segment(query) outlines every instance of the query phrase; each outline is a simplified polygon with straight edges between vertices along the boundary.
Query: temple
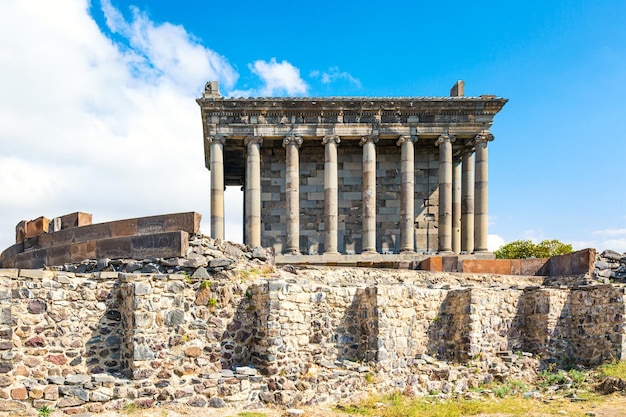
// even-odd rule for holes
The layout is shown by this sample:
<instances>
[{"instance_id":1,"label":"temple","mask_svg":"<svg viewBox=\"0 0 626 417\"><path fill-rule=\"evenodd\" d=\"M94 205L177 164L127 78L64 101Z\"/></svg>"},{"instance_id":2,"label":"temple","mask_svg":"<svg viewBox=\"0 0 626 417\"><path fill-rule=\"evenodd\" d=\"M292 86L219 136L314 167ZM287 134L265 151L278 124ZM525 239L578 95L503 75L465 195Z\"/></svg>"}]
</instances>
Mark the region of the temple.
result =
<instances>
[{"instance_id":1,"label":"temple","mask_svg":"<svg viewBox=\"0 0 626 417\"><path fill-rule=\"evenodd\" d=\"M224 98L220 95L217 81L207 82L202 98L196 99L201 108L206 166L211 174L211 237L224 239L224 191L226 186L241 186L244 191L244 243L253 246L273 247L279 255L435 254L445 255L486 253L488 229L488 146L493 137L490 131L494 117L509 100L491 95L464 97L464 81L457 81L447 97Z\"/></svg>"}]
</instances>

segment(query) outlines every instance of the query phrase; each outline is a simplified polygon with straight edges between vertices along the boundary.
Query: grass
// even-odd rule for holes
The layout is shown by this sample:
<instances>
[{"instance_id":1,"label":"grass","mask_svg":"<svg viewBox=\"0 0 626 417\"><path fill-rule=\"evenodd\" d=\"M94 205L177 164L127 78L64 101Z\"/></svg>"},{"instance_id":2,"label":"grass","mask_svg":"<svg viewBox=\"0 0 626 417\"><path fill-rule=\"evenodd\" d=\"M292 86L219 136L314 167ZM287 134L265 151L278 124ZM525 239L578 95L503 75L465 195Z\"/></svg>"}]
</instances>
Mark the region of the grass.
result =
<instances>
[{"instance_id":1,"label":"grass","mask_svg":"<svg viewBox=\"0 0 626 417\"><path fill-rule=\"evenodd\" d=\"M238 414L238 417L266 417L266 415L265 413L257 412L242 412Z\"/></svg>"},{"instance_id":2,"label":"grass","mask_svg":"<svg viewBox=\"0 0 626 417\"><path fill-rule=\"evenodd\" d=\"M44 405L39 408L37 408L38 416L39 417L49 417L52 411L47 405Z\"/></svg>"},{"instance_id":3,"label":"grass","mask_svg":"<svg viewBox=\"0 0 626 417\"><path fill-rule=\"evenodd\" d=\"M614 377L624 379L626 379L626 361L615 361L611 363L599 366L596 370L598 371L599 376L604 377Z\"/></svg>"},{"instance_id":4,"label":"grass","mask_svg":"<svg viewBox=\"0 0 626 417\"><path fill-rule=\"evenodd\" d=\"M246 279L253 279L260 276L262 277L271 275L275 272L275 268L270 265L266 265L259 268L255 267L250 268L245 270L241 270L240 273L241 278Z\"/></svg>"},{"instance_id":5,"label":"grass","mask_svg":"<svg viewBox=\"0 0 626 417\"><path fill-rule=\"evenodd\" d=\"M572 402L564 398L557 399L546 402L521 396L506 396L502 398L486 399L458 399L439 401L441 400L420 398L414 399L406 397L399 393L396 393L377 399L372 398L358 404L336 406L337 409L349 415L355 415L389 417L453 417L472 416L482 414L488 415L492 414L503 415L514 417L532 415L557 416L563 415L563 410L570 416L585 416L591 407L601 401L597 395L589 394L586 402Z\"/></svg>"}]
</instances>

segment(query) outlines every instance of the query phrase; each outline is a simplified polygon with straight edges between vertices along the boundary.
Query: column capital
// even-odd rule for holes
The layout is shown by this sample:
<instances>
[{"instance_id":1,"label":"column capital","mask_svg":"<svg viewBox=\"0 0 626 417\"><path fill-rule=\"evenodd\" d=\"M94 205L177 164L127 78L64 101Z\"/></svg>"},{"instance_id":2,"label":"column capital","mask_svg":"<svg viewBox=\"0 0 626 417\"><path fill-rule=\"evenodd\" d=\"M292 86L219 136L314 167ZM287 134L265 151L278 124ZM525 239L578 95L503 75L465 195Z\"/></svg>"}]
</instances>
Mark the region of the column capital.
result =
<instances>
[{"instance_id":1,"label":"column capital","mask_svg":"<svg viewBox=\"0 0 626 417\"><path fill-rule=\"evenodd\" d=\"M341 141L340 137L336 135L329 135L324 137L322 141L322 144L325 145L330 142L333 141L338 145Z\"/></svg>"},{"instance_id":2,"label":"column capital","mask_svg":"<svg viewBox=\"0 0 626 417\"><path fill-rule=\"evenodd\" d=\"M451 143L455 141L456 139L457 138L453 135L449 134L441 134L438 138L435 143L435 146L438 146L444 143Z\"/></svg>"},{"instance_id":3,"label":"column capital","mask_svg":"<svg viewBox=\"0 0 626 417\"><path fill-rule=\"evenodd\" d=\"M482 143L486 143L494 140L494 136L492 134L488 133L482 133L477 135L476 135L474 139L474 143L477 144Z\"/></svg>"},{"instance_id":4,"label":"column capital","mask_svg":"<svg viewBox=\"0 0 626 417\"><path fill-rule=\"evenodd\" d=\"M288 135L290 136L286 136L283 140L282 145L285 148L290 145L294 145L299 148L303 141L301 137L296 135Z\"/></svg>"},{"instance_id":5,"label":"column capital","mask_svg":"<svg viewBox=\"0 0 626 417\"><path fill-rule=\"evenodd\" d=\"M405 143L409 143L409 142L413 143L417 142L417 136L412 136L406 135L404 136L400 136L396 143L397 146L400 146L404 144Z\"/></svg>"},{"instance_id":6,"label":"column capital","mask_svg":"<svg viewBox=\"0 0 626 417\"><path fill-rule=\"evenodd\" d=\"M259 136L247 136L244 141L244 143L247 147L248 144L256 144L261 145L263 141L263 138Z\"/></svg>"},{"instance_id":7,"label":"column capital","mask_svg":"<svg viewBox=\"0 0 626 417\"><path fill-rule=\"evenodd\" d=\"M212 135L207 137L207 142L210 143L218 143L223 145L224 144L226 140L225 136L221 135Z\"/></svg>"},{"instance_id":8,"label":"column capital","mask_svg":"<svg viewBox=\"0 0 626 417\"><path fill-rule=\"evenodd\" d=\"M363 136L360 141L360 146L364 146L366 144L370 142L376 144L379 140L377 135L370 135L366 136Z\"/></svg>"}]
</instances>

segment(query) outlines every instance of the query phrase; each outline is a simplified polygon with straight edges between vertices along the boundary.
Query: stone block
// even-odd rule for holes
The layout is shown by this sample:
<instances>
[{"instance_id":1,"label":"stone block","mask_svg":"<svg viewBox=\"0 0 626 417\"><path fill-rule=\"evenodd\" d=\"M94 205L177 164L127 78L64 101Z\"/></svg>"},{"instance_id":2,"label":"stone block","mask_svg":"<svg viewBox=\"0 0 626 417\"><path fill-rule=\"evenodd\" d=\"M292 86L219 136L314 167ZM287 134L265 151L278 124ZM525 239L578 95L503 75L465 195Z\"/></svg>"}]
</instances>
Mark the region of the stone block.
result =
<instances>
[{"instance_id":1,"label":"stone block","mask_svg":"<svg viewBox=\"0 0 626 417\"><path fill-rule=\"evenodd\" d=\"M467 273L489 273L496 274L511 275L512 268L511 264L511 260L506 259L484 260L464 260L462 263L462 272Z\"/></svg>"},{"instance_id":2,"label":"stone block","mask_svg":"<svg viewBox=\"0 0 626 417\"><path fill-rule=\"evenodd\" d=\"M438 256L431 256L421 262L420 267L421 270L432 271L436 271L441 272L443 269L443 262L442 257Z\"/></svg>"},{"instance_id":3,"label":"stone block","mask_svg":"<svg viewBox=\"0 0 626 417\"><path fill-rule=\"evenodd\" d=\"M128 219L110 223L110 236L114 237L133 236L138 234L138 223L137 219Z\"/></svg>"},{"instance_id":4,"label":"stone block","mask_svg":"<svg viewBox=\"0 0 626 417\"><path fill-rule=\"evenodd\" d=\"M19 222L16 226L15 230L16 234L16 238L15 242L18 243L23 242L26 237L27 225L28 222L25 220Z\"/></svg>"},{"instance_id":5,"label":"stone block","mask_svg":"<svg viewBox=\"0 0 626 417\"><path fill-rule=\"evenodd\" d=\"M83 260L89 259L93 259L97 258L97 240L88 240L90 241L81 242L70 245L70 262L79 262Z\"/></svg>"},{"instance_id":6,"label":"stone block","mask_svg":"<svg viewBox=\"0 0 626 417\"><path fill-rule=\"evenodd\" d=\"M48 232L50 220L43 216L42 216L34 220L28 221L26 225L26 233L25 238L36 237Z\"/></svg>"},{"instance_id":7,"label":"stone block","mask_svg":"<svg viewBox=\"0 0 626 417\"><path fill-rule=\"evenodd\" d=\"M47 260L46 249L39 249L19 254L15 257L15 261L13 267L23 269L35 269L42 268L45 264Z\"/></svg>"},{"instance_id":8,"label":"stone block","mask_svg":"<svg viewBox=\"0 0 626 417\"><path fill-rule=\"evenodd\" d=\"M118 237L116 238L111 238L98 240L96 243L96 250L97 258L109 258L113 259L120 258L132 258L132 245L131 241L132 237Z\"/></svg>"},{"instance_id":9,"label":"stone block","mask_svg":"<svg viewBox=\"0 0 626 417\"><path fill-rule=\"evenodd\" d=\"M132 257L134 259L156 258L157 257L166 258L181 257L185 256L188 248L189 234L185 231L171 231L173 232L157 233L131 237Z\"/></svg>"},{"instance_id":10,"label":"stone block","mask_svg":"<svg viewBox=\"0 0 626 417\"><path fill-rule=\"evenodd\" d=\"M66 229L70 228L87 226L92 224L92 214L88 213L80 212L75 212L59 217L61 224L61 229Z\"/></svg>"},{"instance_id":11,"label":"stone block","mask_svg":"<svg viewBox=\"0 0 626 417\"><path fill-rule=\"evenodd\" d=\"M96 240L109 238L111 236L110 229L110 223L102 223L98 224L67 229L57 233L62 233L67 230L67 238L71 238L71 241L66 243L73 243L82 242L90 240ZM59 243L55 240L55 245Z\"/></svg>"},{"instance_id":12,"label":"stone block","mask_svg":"<svg viewBox=\"0 0 626 417\"><path fill-rule=\"evenodd\" d=\"M191 212L185 212L187 213L182 213L145 217L137 219L138 235L176 231L184 231L190 234L194 234L199 231L201 216L199 213Z\"/></svg>"},{"instance_id":13,"label":"stone block","mask_svg":"<svg viewBox=\"0 0 626 417\"><path fill-rule=\"evenodd\" d=\"M61 265L70 262L70 250L71 244L66 245L58 246L51 247L46 250L47 259L46 260L46 265L50 266Z\"/></svg>"}]
</instances>

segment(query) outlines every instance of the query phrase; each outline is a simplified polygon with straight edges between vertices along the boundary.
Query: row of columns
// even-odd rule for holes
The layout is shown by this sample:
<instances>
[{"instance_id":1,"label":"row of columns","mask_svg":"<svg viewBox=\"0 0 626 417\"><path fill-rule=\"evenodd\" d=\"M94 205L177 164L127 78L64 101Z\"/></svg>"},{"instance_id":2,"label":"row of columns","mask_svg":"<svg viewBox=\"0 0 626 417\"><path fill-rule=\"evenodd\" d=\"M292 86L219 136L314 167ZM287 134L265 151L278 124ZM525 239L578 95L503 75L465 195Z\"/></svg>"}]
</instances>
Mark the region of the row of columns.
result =
<instances>
[{"instance_id":1,"label":"row of columns","mask_svg":"<svg viewBox=\"0 0 626 417\"><path fill-rule=\"evenodd\" d=\"M453 135L439 135L435 145L439 147L439 205L438 252L443 254L465 252L487 252L488 208L488 158L487 143L494 138L489 134L477 135L475 139L475 151L464 154L461 159L453 159L452 152ZM362 252L367 253L376 253L376 151L377 135L362 137L360 144L363 148L362 173ZM322 141L325 147L324 184L324 254L338 254L338 206L337 147L341 141L338 136L325 136ZM247 148L245 199L246 231L247 244L254 247L261 245L261 214L260 149L262 137L247 137L244 142ZM302 143L301 137L293 135L284 138L283 146L286 150L286 229L285 254L299 254L299 150ZM401 149L400 253L414 252L414 143L416 139L410 136L401 136L396 143ZM211 233L214 238L224 239L224 160L223 153L224 137L208 137L210 145L211 189Z\"/></svg>"}]
</instances>

